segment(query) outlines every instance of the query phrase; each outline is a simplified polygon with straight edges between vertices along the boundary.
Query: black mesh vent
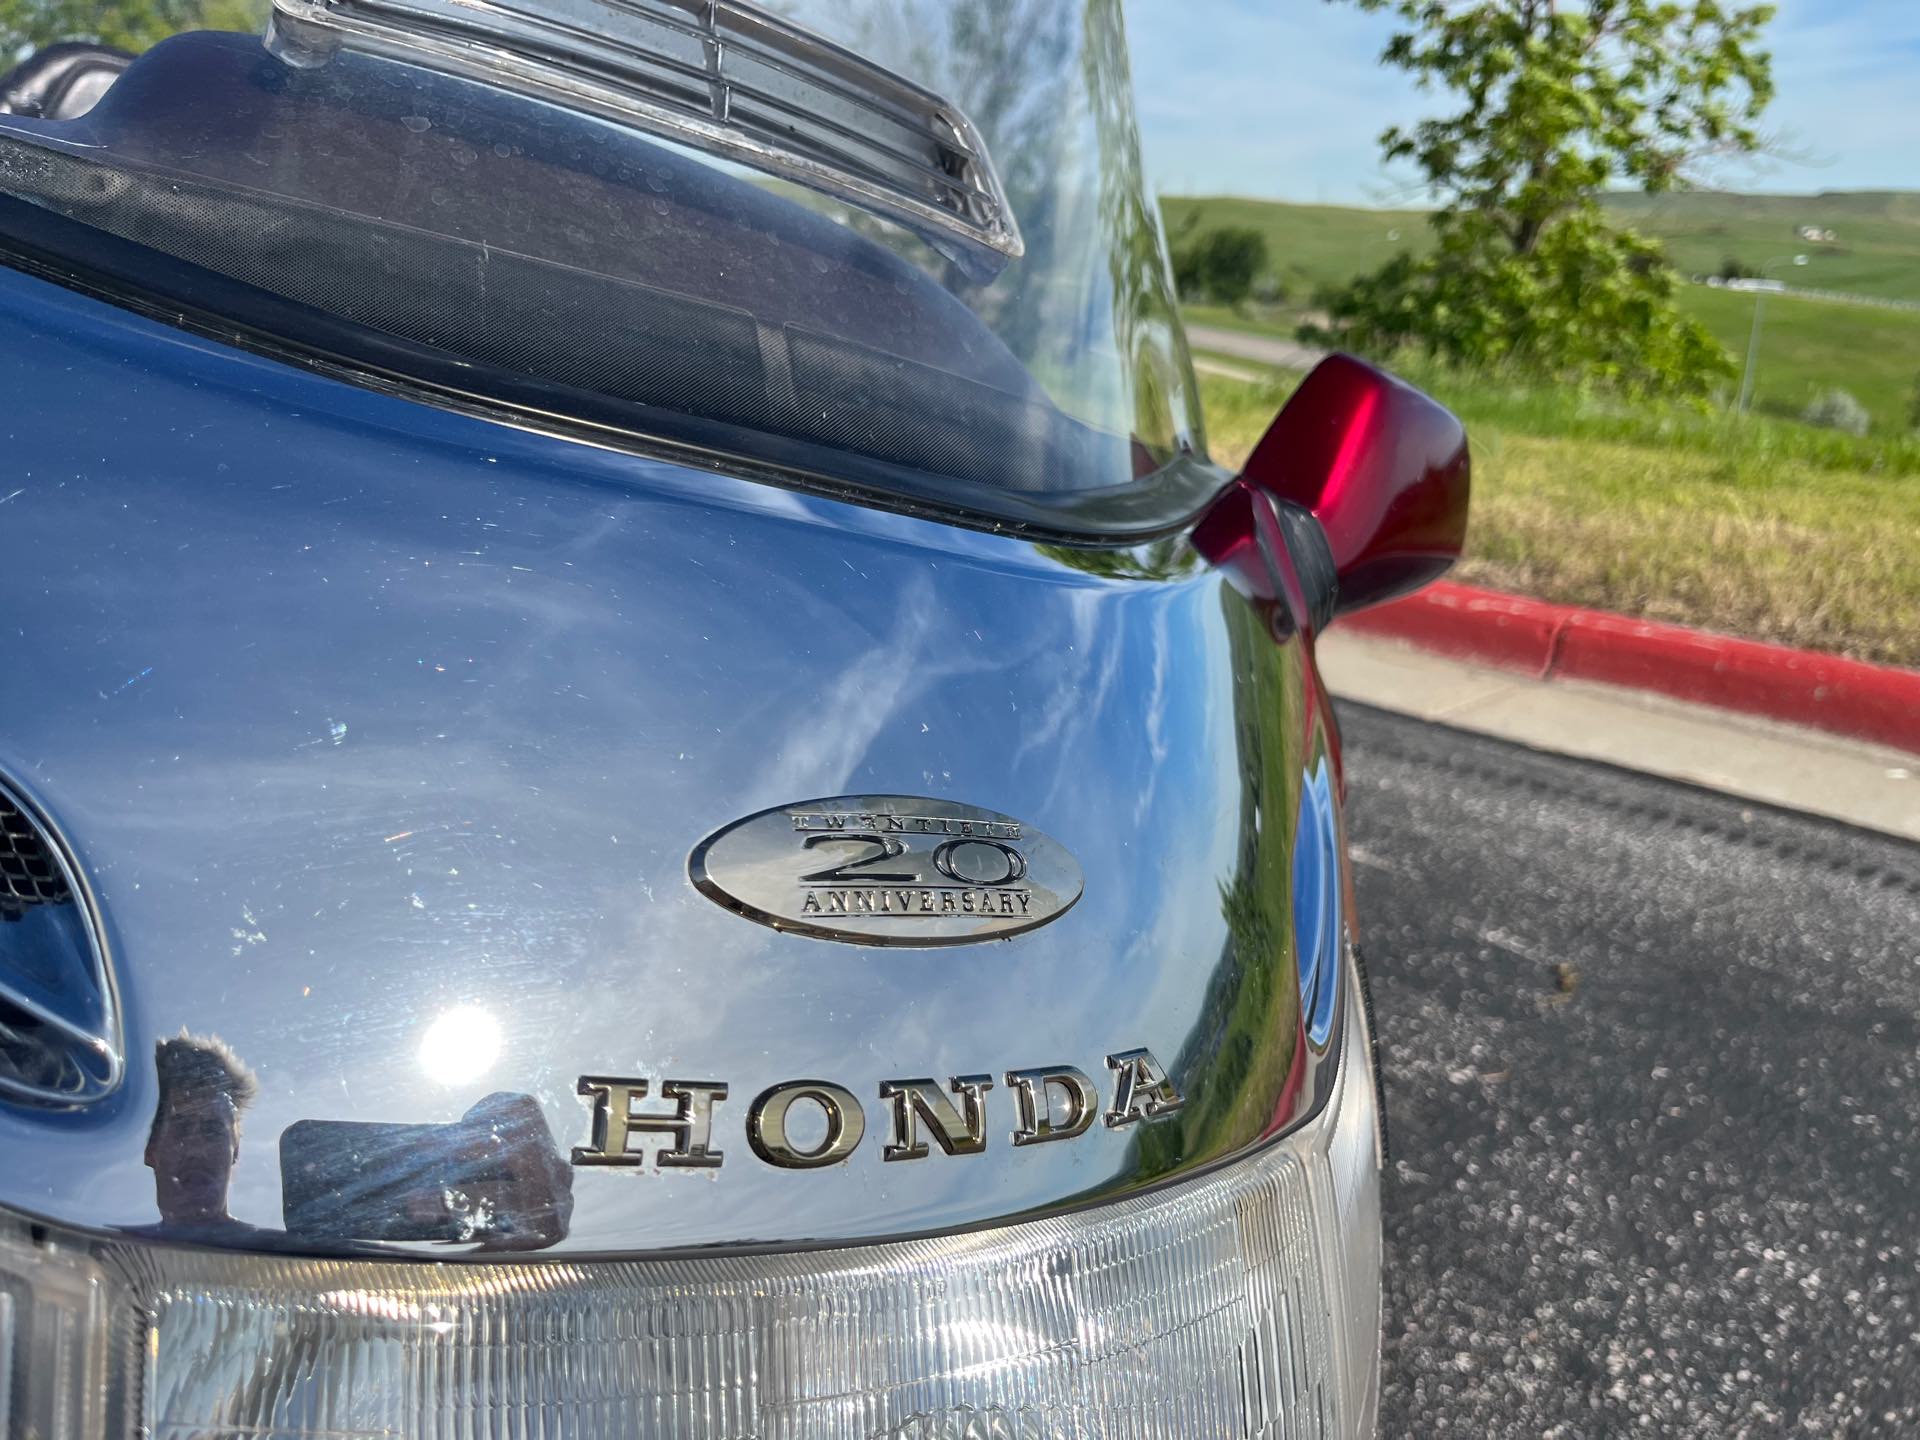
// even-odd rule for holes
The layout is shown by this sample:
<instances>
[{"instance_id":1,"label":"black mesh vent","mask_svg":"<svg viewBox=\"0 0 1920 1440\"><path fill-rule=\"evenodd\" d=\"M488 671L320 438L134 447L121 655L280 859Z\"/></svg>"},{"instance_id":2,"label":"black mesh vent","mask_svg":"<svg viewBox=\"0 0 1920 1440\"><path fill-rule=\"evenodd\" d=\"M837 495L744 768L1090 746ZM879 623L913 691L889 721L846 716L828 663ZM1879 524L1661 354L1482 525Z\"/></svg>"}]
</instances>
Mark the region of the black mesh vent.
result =
<instances>
[{"instance_id":1,"label":"black mesh vent","mask_svg":"<svg viewBox=\"0 0 1920 1440\"><path fill-rule=\"evenodd\" d=\"M73 898L63 874L38 828L4 793L0 791L0 921L18 920L32 906L67 903Z\"/></svg>"},{"instance_id":2,"label":"black mesh vent","mask_svg":"<svg viewBox=\"0 0 1920 1440\"><path fill-rule=\"evenodd\" d=\"M119 1023L105 957L68 861L54 836L10 787L0 782L0 1100L67 1106L90 1103L113 1091L122 1077Z\"/></svg>"}]
</instances>

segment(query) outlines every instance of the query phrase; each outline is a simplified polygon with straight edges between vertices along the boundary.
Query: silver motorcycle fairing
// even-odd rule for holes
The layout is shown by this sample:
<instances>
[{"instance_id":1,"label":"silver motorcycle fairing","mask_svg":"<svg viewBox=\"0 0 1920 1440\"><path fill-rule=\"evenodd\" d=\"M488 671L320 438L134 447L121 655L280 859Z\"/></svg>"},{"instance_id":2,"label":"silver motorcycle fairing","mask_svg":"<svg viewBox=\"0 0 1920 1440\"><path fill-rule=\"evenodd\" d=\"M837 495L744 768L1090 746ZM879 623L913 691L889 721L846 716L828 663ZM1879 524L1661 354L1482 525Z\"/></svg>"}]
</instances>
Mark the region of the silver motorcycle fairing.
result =
<instances>
[{"instance_id":1,"label":"silver motorcycle fairing","mask_svg":"<svg viewBox=\"0 0 1920 1440\"><path fill-rule=\"evenodd\" d=\"M99 903L122 1001L128 1078L107 1101L66 1112L0 1106L0 1204L69 1224L236 1245L330 1251L371 1239L431 1255L468 1254L486 1228L427 1237L288 1227L278 1142L301 1122L361 1122L404 1155L409 1126L547 1133L561 1157L592 1144L595 1076L726 1086L710 1117L718 1166L560 1166L522 1240L553 1255L848 1241L969 1227L1108 1197L1228 1158L1314 1109L1332 1068L1302 1037L1288 901L1294 815L1324 709L1300 643L1175 544L1148 553L1050 549L518 431L256 359L11 272L0 272L0 357L15 417L6 462L0 664L10 679L0 769L62 829ZM1061 843L1084 872L1084 896L1050 924L1002 940L937 949L872 948L781 932L713 905L688 880L688 853L722 825L812 796L928 796L1018 817ZM225 1197L230 1223L181 1228L158 1221L150 1140L157 1100L155 1042L182 1033L220 1039L258 1078ZM1133 1051L1157 1058L1182 1104L1050 1143L1018 1145L1021 1071L1077 1068L1111 1106ZM763 1162L747 1138L750 1101L798 1080L836 1085L860 1105L866 1138L835 1164L797 1170ZM901 1083L985 1076L983 1147L888 1161Z\"/></svg>"}]
</instances>

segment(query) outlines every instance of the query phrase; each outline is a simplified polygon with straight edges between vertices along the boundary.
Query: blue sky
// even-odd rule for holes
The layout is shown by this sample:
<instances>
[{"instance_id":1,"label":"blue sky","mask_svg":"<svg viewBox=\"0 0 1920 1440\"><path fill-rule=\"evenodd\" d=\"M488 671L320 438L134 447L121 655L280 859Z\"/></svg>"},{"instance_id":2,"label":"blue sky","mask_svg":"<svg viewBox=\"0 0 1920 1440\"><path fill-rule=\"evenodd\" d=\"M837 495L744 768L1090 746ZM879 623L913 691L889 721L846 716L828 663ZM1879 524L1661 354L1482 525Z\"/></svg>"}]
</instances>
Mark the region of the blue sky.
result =
<instances>
[{"instance_id":1,"label":"blue sky","mask_svg":"<svg viewBox=\"0 0 1920 1440\"><path fill-rule=\"evenodd\" d=\"M1143 138L1150 178L1165 193L1226 193L1351 204L1417 203L1411 172L1383 171L1375 140L1385 125L1431 113L1437 97L1420 95L1404 72L1380 68L1377 58L1393 19L1324 0L1125 0ZM1763 123L1792 157L1726 170L1721 183L1747 190L1920 189L1920 0L1783 0L1769 32L1778 94Z\"/></svg>"}]
</instances>

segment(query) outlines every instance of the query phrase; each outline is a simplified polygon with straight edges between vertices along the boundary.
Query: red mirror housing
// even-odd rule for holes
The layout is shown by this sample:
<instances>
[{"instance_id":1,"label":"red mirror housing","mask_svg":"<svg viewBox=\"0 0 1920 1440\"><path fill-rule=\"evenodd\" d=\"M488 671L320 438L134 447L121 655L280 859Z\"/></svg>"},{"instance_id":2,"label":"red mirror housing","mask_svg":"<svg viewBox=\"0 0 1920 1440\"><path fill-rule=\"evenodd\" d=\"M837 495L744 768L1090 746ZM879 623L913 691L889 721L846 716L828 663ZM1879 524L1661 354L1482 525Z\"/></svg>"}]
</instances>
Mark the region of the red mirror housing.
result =
<instances>
[{"instance_id":1,"label":"red mirror housing","mask_svg":"<svg viewBox=\"0 0 1920 1440\"><path fill-rule=\"evenodd\" d=\"M1411 592L1441 575L1461 555L1469 509L1470 463L1464 426L1451 412L1421 391L1350 355L1334 354L1321 362L1288 400L1248 459L1242 480L1312 513L1324 533L1338 579L1336 615Z\"/></svg>"}]
</instances>

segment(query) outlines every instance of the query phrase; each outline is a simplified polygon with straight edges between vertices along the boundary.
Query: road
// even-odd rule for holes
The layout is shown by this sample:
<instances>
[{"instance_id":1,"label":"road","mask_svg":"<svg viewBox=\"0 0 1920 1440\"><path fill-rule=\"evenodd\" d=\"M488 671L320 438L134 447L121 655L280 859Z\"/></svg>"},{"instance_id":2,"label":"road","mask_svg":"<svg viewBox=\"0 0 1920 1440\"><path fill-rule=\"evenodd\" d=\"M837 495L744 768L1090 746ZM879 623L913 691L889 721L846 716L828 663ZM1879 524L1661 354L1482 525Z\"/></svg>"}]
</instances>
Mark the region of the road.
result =
<instances>
[{"instance_id":1,"label":"road","mask_svg":"<svg viewBox=\"0 0 1920 1440\"><path fill-rule=\"evenodd\" d=\"M1278 337L1252 334L1206 326L1190 325L1185 328L1190 347L1271 365L1303 371L1312 368L1328 352L1292 340Z\"/></svg>"},{"instance_id":2,"label":"road","mask_svg":"<svg viewBox=\"0 0 1920 1440\"><path fill-rule=\"evenodd\" d=\"M1920 1094L1920 846L1353 706L1343 710L1362 938L1376 997L1388 1095L1387 1320L1381 1434L1489 1436L1920 1434L1920 1189L1914 1177Z\"/></svg>"}]
</instances>

